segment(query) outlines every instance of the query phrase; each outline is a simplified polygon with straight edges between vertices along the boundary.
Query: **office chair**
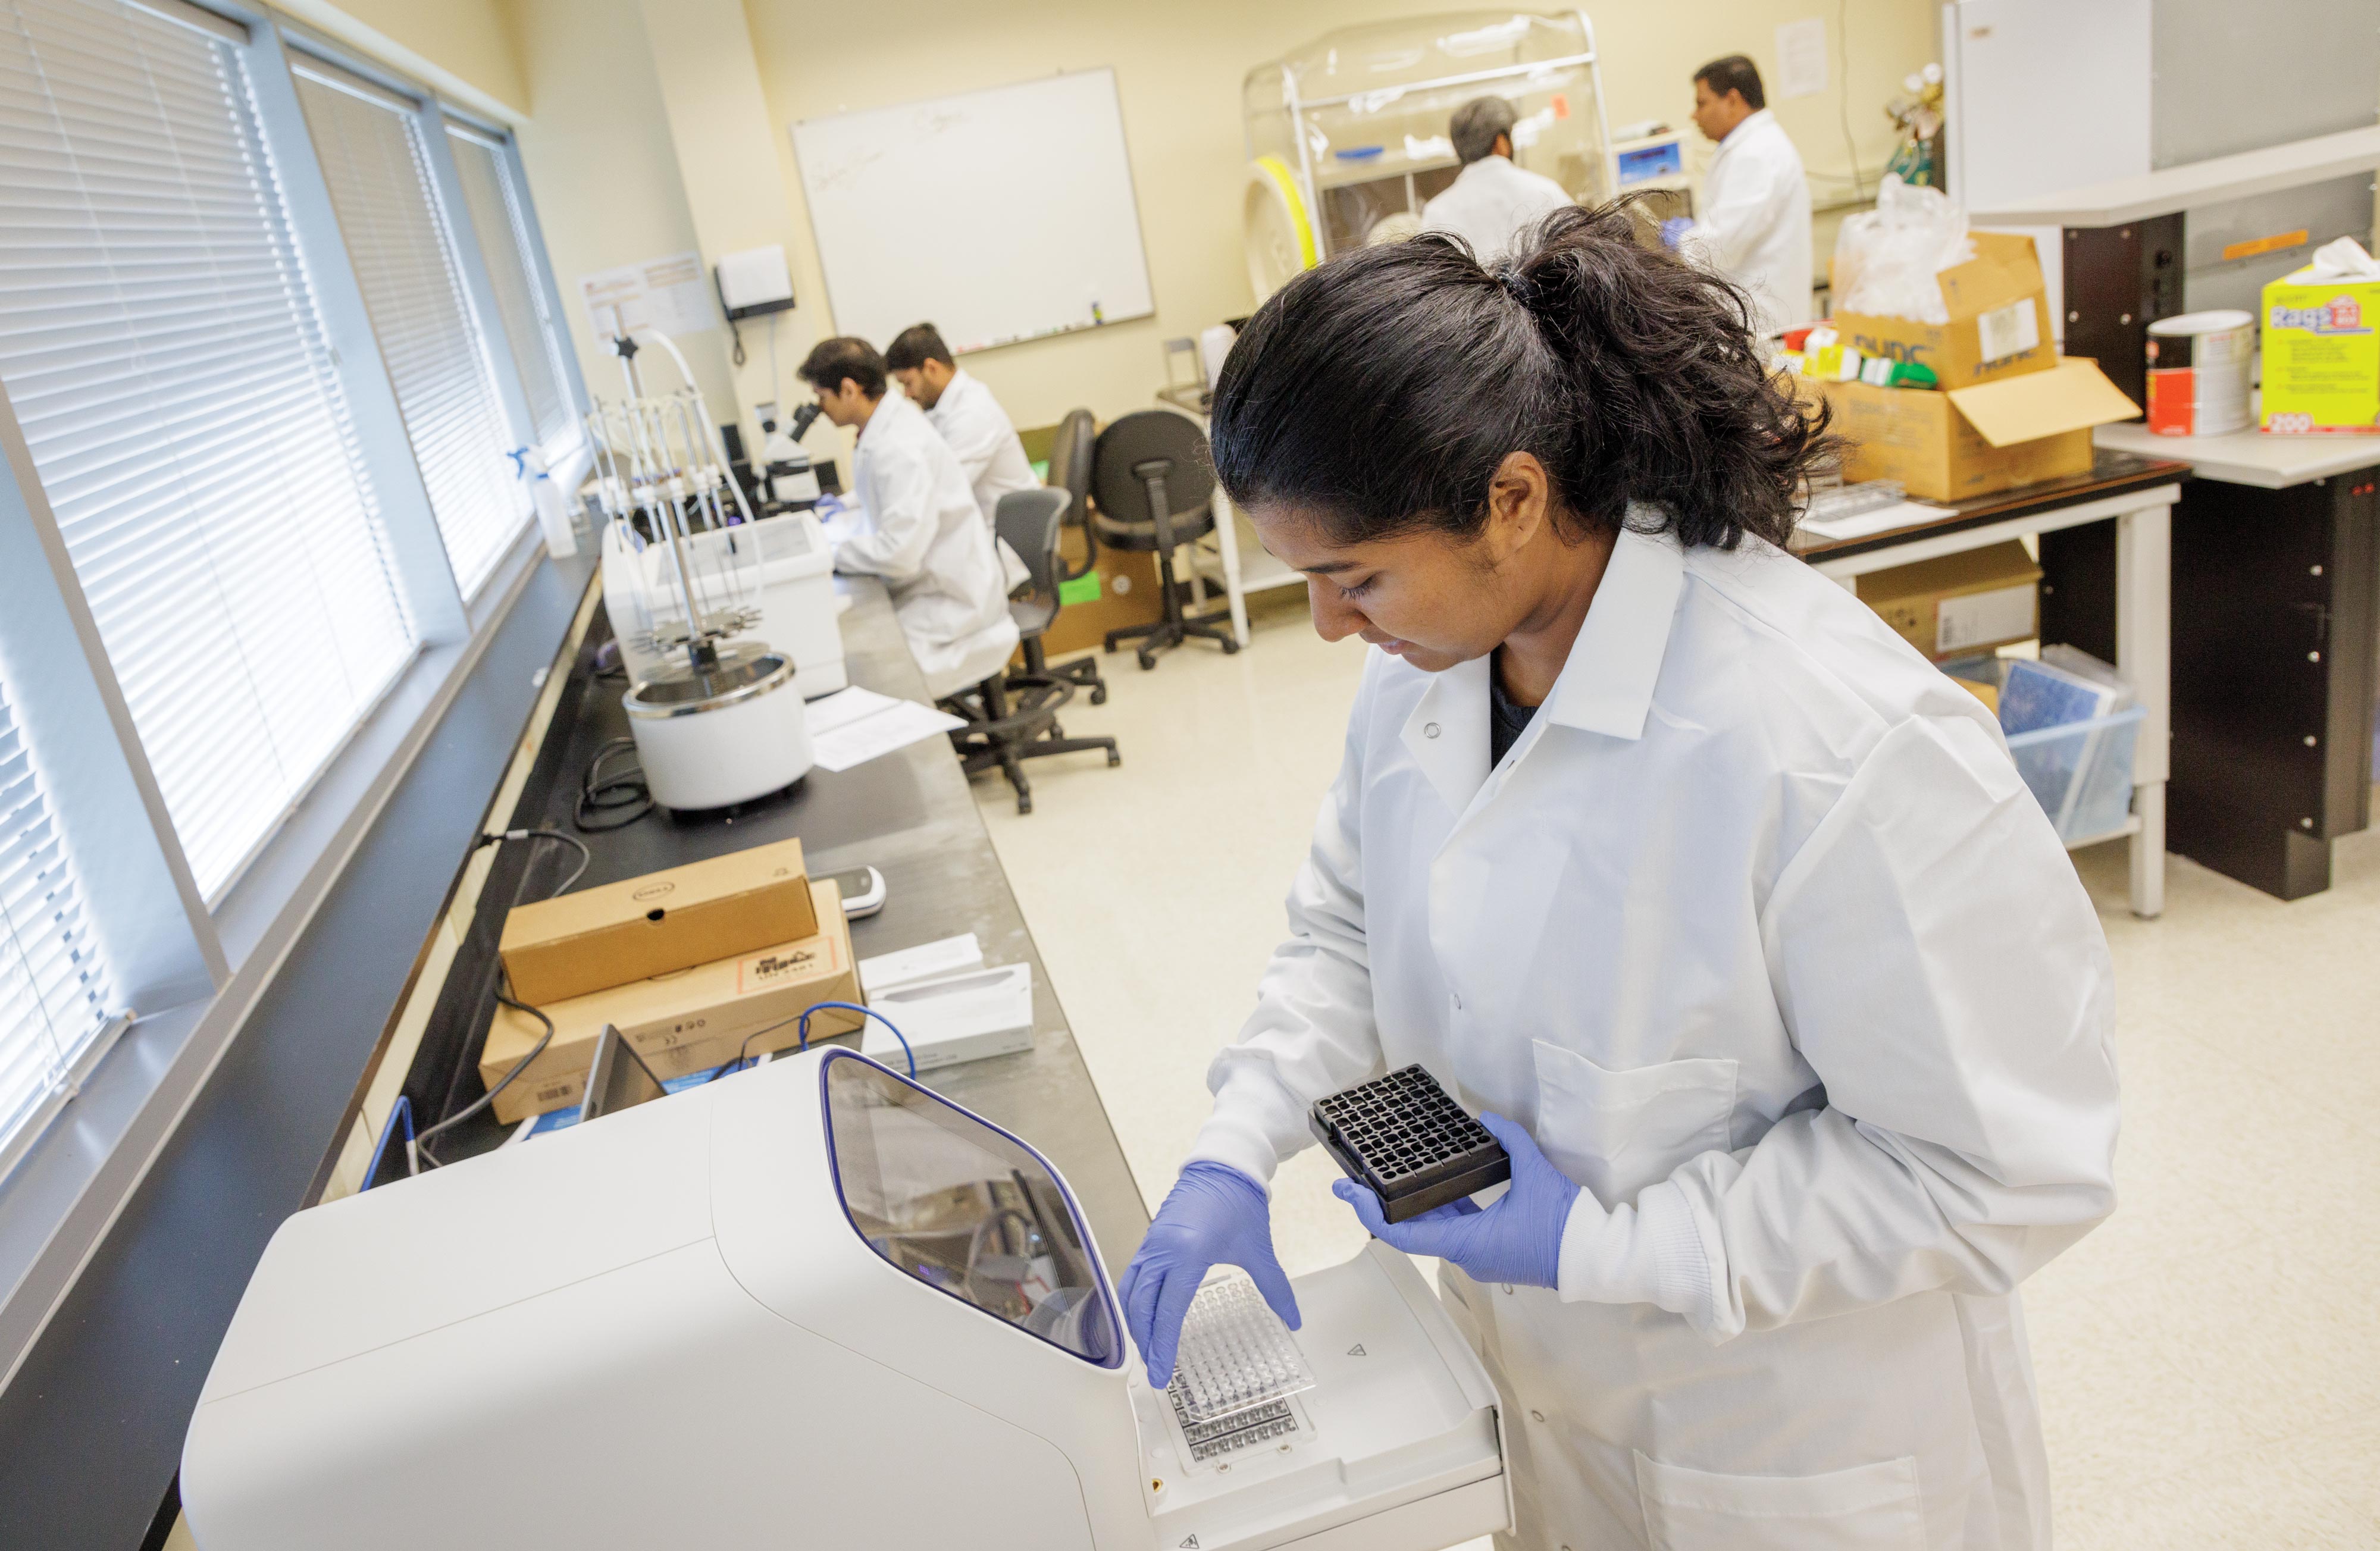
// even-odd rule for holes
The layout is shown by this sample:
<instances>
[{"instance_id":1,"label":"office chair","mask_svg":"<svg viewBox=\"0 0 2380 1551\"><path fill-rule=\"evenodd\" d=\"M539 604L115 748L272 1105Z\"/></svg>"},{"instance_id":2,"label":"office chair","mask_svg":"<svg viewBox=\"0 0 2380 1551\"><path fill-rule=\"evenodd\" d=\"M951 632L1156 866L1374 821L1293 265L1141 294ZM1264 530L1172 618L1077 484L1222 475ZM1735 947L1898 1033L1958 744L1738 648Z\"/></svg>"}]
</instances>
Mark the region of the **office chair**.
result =
<instances>
[{"instance_id":1,"label":"office chair","mask_svg":"<svg viewBox=\"0 0 2380 1551\"><path fill-rule=\"evenodd\" d=\"M1031 788L1022 765L1027 758L1102 750L1111 768L1122 762L1116 741L1111 737L1068 738L1056 720L1057 712L1072 700L1078 685L1068 677L1030 666L1039 660L1039 638L1060 611L1058 539L1068 499L1062 490L1046 489L1008 492L998 503L994 529L1028 566L1031 591L1009 601L1029 666L1024 673L999 673L941 703L967 724L950 734L969 777L996 767L1003 770L1015 793L1019 814L1032 812Z\"/></svg>"},{"instance_id":2,"label":"office chair","mask_svg":"<svg viewBox=\"0 0 2380 1551\"><path fill-rule=\"evenodd\" d=\"M1228 655L1240 648L1226 616L1186 617L1177 593L1172 556L1176 547L1214 530L1212 460L1204 432L1187 417L1161 409L1133 411L1111 423L1098 438L1093 461L1092 531L1111 549L1154 553L1158 558L1163 614L1158 623L1108 631L1104 645L1111 653L1123 641L1137 640L1136 655L1143 670L1154 669L1157 653L1194 636L1218 641Z\"/></svg>"},{"instance_id":3,"label":"office chair","mask_svg":"<svg viewBox=\"0 0 2380 1551\"><path fill-rule=\"evenodd\" d=\"M1069 502L1062 515L1062 525L1078 527L1084 535L1087 554L1079 569L1068 572L1060 562L1054 573L1056 582L1072 582L1095 570L1099 547L1089 519L1090 491L1095 442L1095 421L1089 410L1076 407L1062 418L1049 454L1047 486L1065 492ZM1104 704L1109 694L1095 657L1085 655L1051 670L1038 635L1024 643L1027 673L1062 677L1088 690L1091 704Z\"/></svg>"}]
</instances>

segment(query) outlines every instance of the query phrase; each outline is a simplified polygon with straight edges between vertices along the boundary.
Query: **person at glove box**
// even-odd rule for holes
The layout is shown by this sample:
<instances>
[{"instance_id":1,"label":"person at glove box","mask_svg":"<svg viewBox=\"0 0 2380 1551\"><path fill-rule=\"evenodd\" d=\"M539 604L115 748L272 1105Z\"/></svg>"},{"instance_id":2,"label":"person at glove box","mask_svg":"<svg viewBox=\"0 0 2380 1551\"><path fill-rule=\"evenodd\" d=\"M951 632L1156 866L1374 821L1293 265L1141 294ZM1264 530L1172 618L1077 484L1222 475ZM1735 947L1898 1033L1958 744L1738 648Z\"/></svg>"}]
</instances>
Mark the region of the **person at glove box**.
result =
<instances>
[{"instance_id":1,"label":"person at glove box","mask_svg":"<svg viewBox=\"0 0 2380 1551\"><path fill-rule=\"evenodd\" d=\"M1274 555L1305 574L1318 632L1371 645L1344 747L1252 1018L1209 1070L1214 1109L1122 1283L1127 1322L1155 1384L1172 1370L1183 1311L1212 1266L1241 1265L1289 1324L1298 1313L1272 1248L1266 1181L1309 1136L1314 1100L1416 1060L1485 1123L1512 1156L1510 1189L1392 1225L1352 1181L1335 1188L1376 1236L1443 1263L1442 1294L1500 1389L1521 1547L2046 1547L2047 1467L2016 1284L2108 1215L2118 1110L2109 956L2089 899L1985 709L1843 589L1784 553L1799 479L1838 451L1779 383L1724 283L1638 247L1622 211L1557 214L1529 249L1489 269L1437 236L1354 253L1300 276L1258 309L1221 372L1211 411L1217 475Z\"/></svg>"}]
</instances>

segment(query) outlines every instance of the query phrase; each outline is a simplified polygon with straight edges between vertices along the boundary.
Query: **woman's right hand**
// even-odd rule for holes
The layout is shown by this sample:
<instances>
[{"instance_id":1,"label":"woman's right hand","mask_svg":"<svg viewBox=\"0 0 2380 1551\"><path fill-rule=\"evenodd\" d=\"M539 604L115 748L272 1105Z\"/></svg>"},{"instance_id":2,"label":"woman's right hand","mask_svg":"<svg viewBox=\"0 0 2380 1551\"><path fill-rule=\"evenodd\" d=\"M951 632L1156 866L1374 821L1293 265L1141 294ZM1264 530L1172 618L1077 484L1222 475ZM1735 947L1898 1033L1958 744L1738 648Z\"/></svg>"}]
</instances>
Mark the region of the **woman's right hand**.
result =
<instances>
[{"instance_id":1,"label":"woman's right hand","mask_svg":"<svg viewBox=\"0 0 2380 1551\"><path fill-rule=\"evenodd\" d=\"M1270 1308L1293 1330L1302 1323L1291 1288L1275 1254L1270 1236L1269 1197L1260 1183L1228 1165L1200 1159L1185 1166L1123 1276L1120 1290L1128 1331L1143 1357L1151 1387L1163 1389L1172 1377L1183 1320L1207 1273L1217 1264L1235 1265L1247 1271Z\"/></svg>"}]
</instances>

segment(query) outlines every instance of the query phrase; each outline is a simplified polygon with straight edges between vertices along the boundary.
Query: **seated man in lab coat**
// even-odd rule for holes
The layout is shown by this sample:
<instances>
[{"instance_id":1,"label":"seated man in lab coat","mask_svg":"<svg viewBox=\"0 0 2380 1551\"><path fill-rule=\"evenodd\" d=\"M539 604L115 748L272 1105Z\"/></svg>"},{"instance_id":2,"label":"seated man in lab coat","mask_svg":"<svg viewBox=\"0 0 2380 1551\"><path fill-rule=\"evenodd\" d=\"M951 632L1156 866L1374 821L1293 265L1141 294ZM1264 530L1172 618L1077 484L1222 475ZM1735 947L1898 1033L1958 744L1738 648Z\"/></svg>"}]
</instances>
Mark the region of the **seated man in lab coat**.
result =
<instances>
[{"instance_id":1,"label":"seated man in lab coat","mask_svg":"<svg viewBox=\"0 0 2380 1551\"><path fill-rule=\"evenodd\" d=\"M988 526L993 526L1001 495L1041 488L1009 418L985 383L955 366L949 348L932 323L918 323L898 333L885 351L886 367L910 401L917 406L957 456ZM998 546L1012 590L1030 577L1021 561L1003 540Z\"/></svg>"},{"instance_id":2,"label":"seated man in lab coat","mask_svg":"<svg viewBox=\"0 0 2380 1551\"><path fill-rule=\"evenodd\" d=\"M1511 102L1499 96L1483 96L1463 104L1453 114L1449 130L1463 169L1453 183L1424 205L1424 231L1444 232L1465 238L1482 265L1492 263L1516 246L1516 238L1551 211L1574 202L1561 186L1550 178L1520 168L1514 164L1512 134L1516 119Z\"/></svg>"},{"instance_id":3,"label":"seated man in lab coat","mask_svg":"<svg viewBox=\"0 0 2380 1551\"><path fill-rule=\"evenodd\" d=\"M1678 243L1684 256L1745 288L1755 306L1754 332L1771 335L1811 321L1813 278L1811 200L1802 161L1788 135L1765 105L1765 91L1756 68L1747 57L1734 55L1705 65L1693 78L1695 94L1694 123L1719 148L1705 178L1699 216Z\"/></svg>"},{"instance_id":4,"label":"seated man in lab coat","mask_svg":"<svg viewBox=\"0 0 2380 1551\"><path fill-rule=\"evenodd\" d=\"M837 336L819 343L796 371L815 391L822 412L833 424L857 430L853 493L865 511L857 528L836 543L833 561L838 571L880 576L887 584L905 637L932 697L941 699L998 673L1018 643L1018 631L1007 607L1007 589L990 535L958 459L914 403L887 394L888 375L883 357L863 339Z\"/></svg>"}]
</instances>

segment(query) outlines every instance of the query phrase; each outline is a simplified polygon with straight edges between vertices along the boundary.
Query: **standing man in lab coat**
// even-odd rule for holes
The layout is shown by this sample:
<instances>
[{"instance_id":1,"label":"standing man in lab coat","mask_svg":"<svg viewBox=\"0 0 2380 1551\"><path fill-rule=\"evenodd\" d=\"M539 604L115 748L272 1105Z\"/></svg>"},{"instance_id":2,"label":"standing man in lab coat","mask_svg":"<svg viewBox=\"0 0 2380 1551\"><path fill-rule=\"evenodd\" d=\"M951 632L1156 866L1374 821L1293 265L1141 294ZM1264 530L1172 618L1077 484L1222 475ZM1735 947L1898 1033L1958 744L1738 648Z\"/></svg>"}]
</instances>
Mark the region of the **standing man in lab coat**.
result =
<instances>
[{"instance_id":1,"label":"standing man in lab coat","mask_svg":"<svg viewBox=\"0 0 2380 1551\"><path fill-rule=\"evenodd\" d=\"M897 334L885 352L886 366L909 400L917 406L958 458L987 525L995 528L999 499L1006 493L1041 489L1008 415L984 383L955 366L950 350L933 323L919 323ZM1003 540L997 544L1011 589L1030 578L1026 566Z\"/></svg>"},{"instance_id":2,"label":"standing man in lab coat","mask_svg":"<svg viewBox=\"0 0 2380 1551\"><path fill-rule=\"evenodd\" d=\"M887 583L905 637L933 697L951 695L998 673L1018 643L1018 630L1007 608L1007 588L991 538L959 461L916 405L888 394L885 360L863 339L838 337L820 342L796 371L815 391L822 412L835 426L857 429L854 491L865 512L856 530L836 542L833 563L839 571L880 576Z\"/></svg>"},{"instance_id":3,"label":"standing man in lab coat","mask_svg":"<svg viewBox=\"0 0 2380 1551\"><path fill-rule=\"evenodd\" d=\"M1755 330L1770 335L1812 321L1813 260L1811 200L1803 163L1790 138L1765 104L1765 90L1752 60L1732 55L1704 66L1694 77L1695 125L1719 147L1706 176L1699 215L1678 244L1683 254L1742 287L1755 304Z\"/></svg>"},{"instance_id":4,"label":"standing man in lab coat","mask_svg":"<svg viewBox=\"0 0 2380 1551\"><path fill-rule=\"evenodd\" d=\"M1574 202L1553 179L1519 168L1513 161L1512 129L1517 119L1510 101L1499 96L1483 96L1463 104L1452 115L1449 131L1463 169L1452 184L1424 205L1424 230L1448 233L1466 240L1483 264L1495 261L1513 247L1520 235L1550 212Z\"/></svg>"},{"instance_id":5,"label":"standing man in lab coat","mask_svg":"<svg viewBox=\"0 0 2380 1551\"><path fill-rule=\"evenodd\" d=\"M1210 408L1216 479L1275 557L1305 576L1318 633L1369 644L1342 750L1250 1017L1208 1072L1214 1108L1118 1290L1152 1386L1167 1383L1186 1308L1213 1266L1239 1265L1286 1324L1301 1316L1272 1242L1268 1180L1312 1137L1309 1107L1331 1093L1416 1062L1494 1134L1510 1158L1510 1186L1391 1223L1373 1192L1346 1178L1332 1188L1367 1230L1399 1251L1439 1259L1446 1308L1499 1388L1515 1521L1501 1551L2047 1551L2047 1457L2017 1286L2111 1211L2118 1116L2111 962L2095 909L1990 715L1849 593L1788 552L1801 482L1840 451L1799 406L1716 277L1641 247L1623 208L1549 216L1525 252L1488 269L1434 236L1354 252L1299 275L1257 310L1221 370Z\"/></svg>"}]
</instances>

